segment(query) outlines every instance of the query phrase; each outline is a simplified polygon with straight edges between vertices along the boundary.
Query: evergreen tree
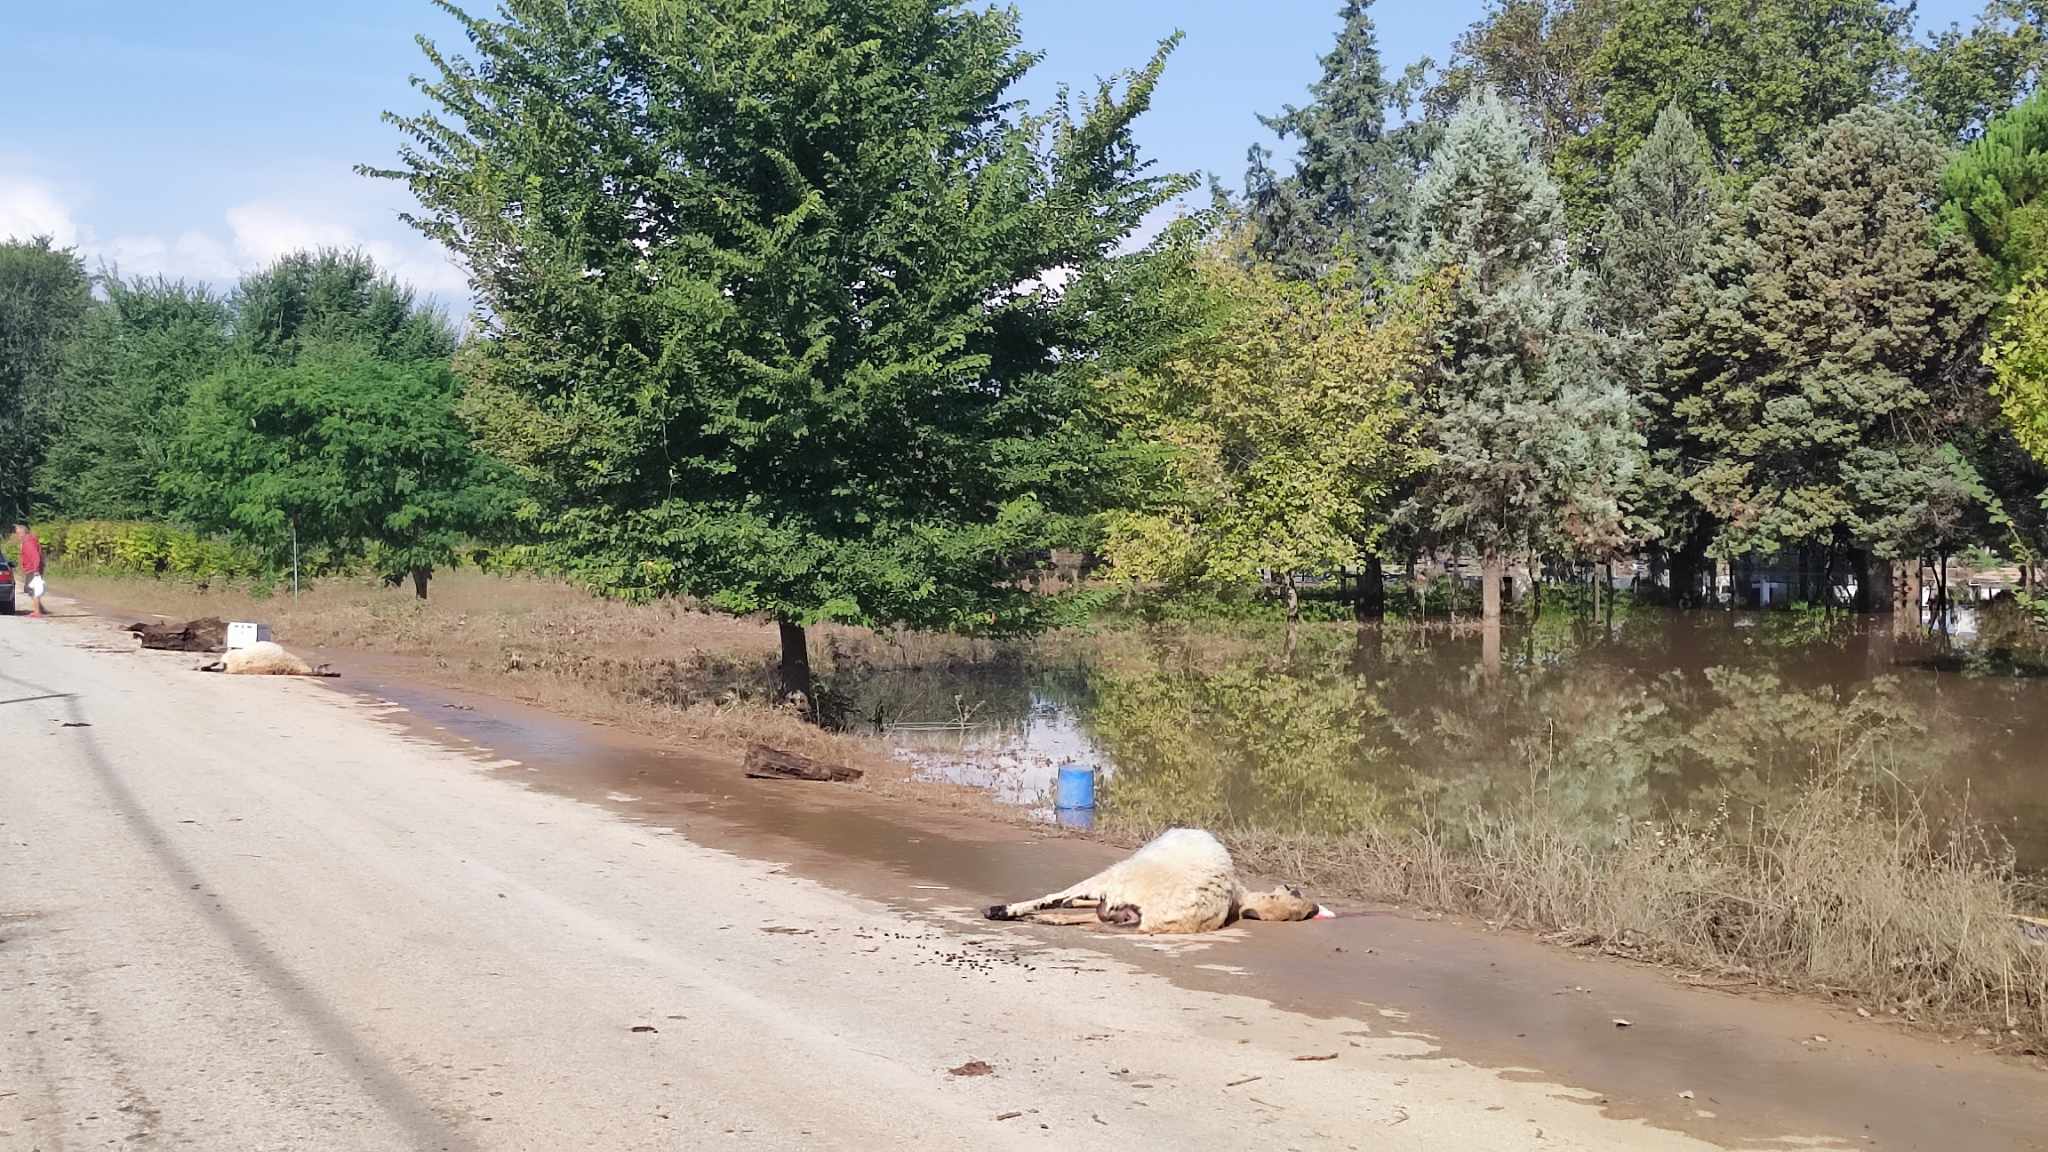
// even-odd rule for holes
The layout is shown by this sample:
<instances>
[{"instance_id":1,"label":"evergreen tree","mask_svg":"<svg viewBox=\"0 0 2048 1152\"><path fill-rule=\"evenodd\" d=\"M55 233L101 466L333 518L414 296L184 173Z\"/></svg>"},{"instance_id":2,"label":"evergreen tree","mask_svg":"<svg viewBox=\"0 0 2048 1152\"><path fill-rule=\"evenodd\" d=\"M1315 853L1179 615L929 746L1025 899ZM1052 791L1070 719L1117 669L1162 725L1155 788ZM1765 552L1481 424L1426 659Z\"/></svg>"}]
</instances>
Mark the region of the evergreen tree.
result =
<instances>
[{"instance_id":1,"label":"evergreen tree","mask_svg":"<svg viewBox=\"0 0 2048 1152\"><path fill-rule=\"evenodd\" d=\"M1453 282L1436 358L1425 388L1428 440L1437 464L1412 500L1423 528L1477 548L1483 558L1486 618L1498 620L1500 579L1507 555L1559 541L1599 556L1616 548L1620 537L1618 500L1638 449L1610 349L1595 328L1590 287L1568 262L1561 193L1535 156L1529 130L1490 89L1483 89L1458 110L1416 191L1408 274L1413 280L1443 275Z\"/></svg>"},{"instance_id":2,"label":"evergreen tree","mask_svg":"<svg viewBox=\"0 0 2048 1152\"><path fill-rule=\"evenodd\" d=\"M1892 477L1905 473L1946 474L1948 458L1939 452L1958 433L1953 422L1972 409L1965 395L1969 337L1985 311L1979 269L1963 242L1933 227L1944 147L1933 131L1897 109L1865 108L1840 118L1813 137L1782 171L1757 182L1738 218L1715 241L1674 325L1672 370L1680 388L1697 392L1675 406L1679 417L1694 421L1709 463L1687 481L1690 491L1718 525L1718 555L1810 545L1831 554L1867 545L1893 557L1913 546L1900 526L1936 518L1902 514Z\"/></svg>"},{"instance_id":3,"label":"evergreen tree","mask_svg":"<svg viewBox=\"0 0 2048 1152\"><path fill-rule=\"evenodd\" d=\"M1039 610L1010 569L1092 494L1084 370L1117 313L1079 306L1119 298L1097 287L1129 266L1114 253L1143 218L1188 185L1146 172L1130 124L1149 104L1172 41L1140 71L1035 116L1016 109L1013 89L1035 60L1020 49L1016 12L939 0L596 0L567 7L547 0L506 0L495 19L458 16L476 59L454 58L428 45L427 114L393 118L408 139L397 171L424 207L418 226L465 258L488 315L491 355L474 385L487 436L558 500L546 527L563 560L599 588L620 596L693 595L729 612L772 616L782 629L784 685L809 688L805 626L822 620L976 629L1025 627Z\"/></svg>"},{"instance_id":4,"label":"evergreen tree","mask_svg":"<svg viewBox=\"0 0 2048 1152\"><path fill-rule=\"evenodd\" d=\"M183 405L194 383L218 368L229 351L230 312L225 301L204 287L160 278L128 280L109 274L100 279L105 302L91 311L67 347L50 416L51 438L35 481L38 501L53 516L87 519L157 519L171 511L158 492L158 479L168 462L168 449L181 424Z\"/></svg>"},{"instance_id":5,"label":"evergreen tree","mask_svg":"<svg viewBox=\"0 0 2048 1152\"><path fill-rule=\"evenodd\" d=\"M76 252L55 246L47 236L25 240L9 239L0 243L0 505L17 517L28 515L32 474L40 459L48 425L48 409L56 398L57 378L65 348L93 304L89 279Z\"/></svg>"},{"instance_id":6,"label":"evergreen tree","mask_svg":"<svg viewBox=\"0 0 2048 1152\"><path fill-rule=\"evenodd\" d=\"M1270 168L1270 154L1256 145L1250 154L1246 186L1254 232L1253 251L1298 276L1316 278L1347 254L1377 267L1390 258L1406 220L1408 195L1418 164L1426 152L1425 125L1388 126L1389 111L1404 110L1420 80L1419 71L1396 83L1385 78L1368 0L1346 0L1336 46L1322 58L1322 75L1311 87L1312 102L1303 107L1286 106L1279 115L1260 120L1282 138L1300 141L1292 175L1282 178Z\"/></svg>"},{"instance_id":7,"label":"evergreen tree","mask_svg":"<svg viewBox=\"0 0 2048 1152\"><path fill-rule=\"evenodd\" d=\"M1996 290L2007 293L2048 260L2048 93L2035 95L1992 121L1982 136L1951 159L1942 175L1941 223L1945 230L1962 234L1991 262Z\"/></svg>"},{"instance_id":8,"label":"evergreen tree","mask_svg":"<svg viewBox=\"0 0 2048 1152\"><path fill-rule=\"evenodd\" d=\"M1655 544L1658 556L1675 555L1671 584L1683 601L1697 589L1708 529L1685 490L1686 479L1700 456L1689 419L1679 409L1684 396L1667 373L1661 341L1671 326L1674 289L1700 269L1702 250L1728 200L1702 135L1682 108L1672 105L1660 116L1656 128L1619 173L1600 235L1599 296L1603 322L1632 351L1625 362L1635 416L1646 446L1645 465L1626 503L1638 534Z\"/></svg>"},{"instance_id":9,"label":"evergreen tree","mask_svg":"<svg viewBox=\"0 0 2048 1152\"><path fill-rule=\"evenodd\" d=\"M1538 144L1565 196L1568 216L1578 230L1589 227L1598 219L1599 177L1587 152L1590 136L1600 119L1603 88L1593 65L1622 7L1621 0L1490 0L1488 13L1457 38L1453 58L1428 99L1437 114L1446 116L1467 96L1488 85L1525 112L1537 135Z\"/></svg>"}]
</instances>

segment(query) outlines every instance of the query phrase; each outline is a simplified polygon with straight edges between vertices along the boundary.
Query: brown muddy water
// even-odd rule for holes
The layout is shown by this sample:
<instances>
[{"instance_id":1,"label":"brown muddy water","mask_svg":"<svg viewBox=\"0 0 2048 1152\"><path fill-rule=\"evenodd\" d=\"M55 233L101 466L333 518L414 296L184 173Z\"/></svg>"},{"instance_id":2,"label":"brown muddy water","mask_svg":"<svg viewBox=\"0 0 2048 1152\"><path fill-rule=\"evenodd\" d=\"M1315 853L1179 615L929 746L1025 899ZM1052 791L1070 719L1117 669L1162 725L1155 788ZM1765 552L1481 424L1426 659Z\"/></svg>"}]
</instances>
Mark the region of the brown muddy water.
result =
<instances>
[{"instance_id":1,"label":"brown muddy water","mask_svg":"<svg viewBox=\"0 0 2048 1152\"><path fill-rule=\"evenodd\" d=\"M1290 652L1282 634L1130 634L1048 643L976 666L874 673L854 689L855 722L880 729L923 776L992 788L1003 800L1047 810L1058 766L1078 762L1102 770L1098 809L1104 820L1142 826L1176 823L1336 834L1367 821L1540 802L1597 836L1632 821L1740 819L1823 771L1859 772L1899 803L1918 804L1938 819L1965 813L2026 871L2048 874L2048 679L2014 674L1975 638L1901 634L1889 618L1780 612L1680 614L1643 610L1610 622L1563 614L1506 633L1499 669L1488 670L1478 634L1396 627L1304 627Z\"/></svg>"}]
</instances>

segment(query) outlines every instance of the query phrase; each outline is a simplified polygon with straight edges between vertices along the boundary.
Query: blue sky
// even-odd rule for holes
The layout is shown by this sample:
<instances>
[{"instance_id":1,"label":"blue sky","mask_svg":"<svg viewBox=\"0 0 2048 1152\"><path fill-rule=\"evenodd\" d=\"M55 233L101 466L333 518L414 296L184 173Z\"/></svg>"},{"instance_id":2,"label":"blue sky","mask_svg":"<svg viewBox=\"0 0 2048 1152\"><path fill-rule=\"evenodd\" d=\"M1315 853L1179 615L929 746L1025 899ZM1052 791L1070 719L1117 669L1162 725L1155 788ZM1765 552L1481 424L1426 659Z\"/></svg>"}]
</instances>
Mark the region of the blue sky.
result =
<instances>
[{"instance_id":1,"label":"blue sky","mask_svg":"<svg viewBox=\"0 0 2048 1152\"><path fill-rule=\"evenodd\" d=\"M397 138L378 113L418 106L406 79L423 64L412 37L421 32L452 48L461 41L450 20L424 0L196 0L168 5L158 0L0 0L0 42L10 45L0 77L0 237L45 232L129 273L162 273L222 283L286 250L326 244L363 246L401 275L461 310L467 302L460 271L395 218L409 201L402 188L353 176L352 164L389 162ZM1302 100L1336 29L1337 0L1183 0L1172 4L1097 0L1021 0L1026 42L1048 54L1025 94L1043 100L1062 80L1078 85L1144 61L1157 41L1177 27L1187 33L1139 133L1148 154L1169 169L1215 171L1236 184L1248 143L1267 138L1254 116ZM1424 54L1443 59L1454 36L1481 14L1486 0L1381 0L1375 12L1390 72ZM1980 0L1920 0L1923 28L1969 18Z\"/></svg>"}]
</instances>

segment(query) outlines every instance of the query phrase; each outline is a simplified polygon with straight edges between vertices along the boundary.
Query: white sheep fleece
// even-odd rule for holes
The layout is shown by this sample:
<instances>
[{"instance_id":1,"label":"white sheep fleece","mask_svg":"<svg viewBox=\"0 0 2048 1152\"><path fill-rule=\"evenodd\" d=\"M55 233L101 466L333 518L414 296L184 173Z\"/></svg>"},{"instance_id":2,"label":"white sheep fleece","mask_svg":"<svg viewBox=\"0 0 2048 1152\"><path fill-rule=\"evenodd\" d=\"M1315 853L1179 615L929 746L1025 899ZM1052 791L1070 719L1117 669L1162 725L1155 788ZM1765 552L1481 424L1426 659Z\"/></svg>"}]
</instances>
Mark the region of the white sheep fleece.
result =
<instances>
[{"instance_id":1,"label":"white sheep fleece","mask_svg":"<svg viewBox=\"0 0 2048 1152\"><path fill-rule=\"evenodd\" d=\"M1038 912L1093 902L1102 920L1135 928L1144 933L1198 933L1216 930L1238 917L1273 920L1310 919L1318 906L1286 887L1263 893L1248 893L1237 877L1233 862L1225 846L1206 830L1171 829L1146 844L1132 856L1068 888L1037 899L987 908L988 919L1007 920L1029 917Z\"/></svg>"},{"instance_id":2,"label":"white sheep fleece","mask_svg":"<svg viewBox=\"0 0 2048 1152\"><path fill-rule=\"evenodd\" d=\"M221 660L221 670L227 674L309 676L313 671L307 663L271 641L260 641L246 647L228 650Z\"/></svg>"}]
</instances>

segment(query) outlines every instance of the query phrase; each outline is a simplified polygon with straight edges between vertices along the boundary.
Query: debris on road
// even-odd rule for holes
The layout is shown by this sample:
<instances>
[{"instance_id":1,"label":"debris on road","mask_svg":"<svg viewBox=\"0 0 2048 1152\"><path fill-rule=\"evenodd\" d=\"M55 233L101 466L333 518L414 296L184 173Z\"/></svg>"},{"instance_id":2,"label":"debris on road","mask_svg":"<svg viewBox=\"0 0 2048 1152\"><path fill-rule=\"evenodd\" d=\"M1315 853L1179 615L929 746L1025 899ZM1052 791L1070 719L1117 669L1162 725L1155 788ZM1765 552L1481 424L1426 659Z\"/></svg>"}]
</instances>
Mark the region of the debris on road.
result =
<instances>
[{"instance_id":1,"label":"debris on road","mask_svg":"<svg viewBox=\"0 0 2048 1152\"><path fill-rule=\"evenodd\" d=\"M630 1027L631 1033L649 1034L658 1033L659 1029L652 1025L641 1024Z\"/></svg>"},{"instance_id":2,"label":"debris on road","mask_svg":"<svg viewBox=\"0 0 2048 1152\"><path fill-rule=\"evenodd\" d=\"M1226 1088L1232 1088L1252 1083L1264 1078L1261 1076L1252 1076L1230 1082L1225 1085Z\"/></svg>"},{"instance_id":3,"label":"debris on road","mask_svg":"<svg viewBox=\"0 0 2048 1152\"><path fill-rule=\"evenodd\" d=\"M1612 1022L1616 1028L1628 1028L1632 1026L1632 1022L1624 1018L1614 1018Z\"/></svg>"},{"instance_id":4,"label":"debris on road","mask_svg":"<svg viewBox=\"0 0 2048 1152\"><path fill-rule=\"evenodd\" d=\"M949 1069L949 1075L957 1077L982 1077L992 1075L995 1069L986 1062L977 1059L969 1061L959 1066Z\"/></svg>"},{"instance_id":5,"label":"debris on road","mask_svg":"<svg viewBox=\"0 0 2048 1152\"><path fill-rule=\"evenodd\" d=\"M1338 1053L1333 1052L1325 1055L1307 1055L1297 1056L1293 1058L1296 1062L1322 1062L1334 1060L1338 1058Z\"/></svg>"},{"instance_id":6,"label":"debris on road","mask_svg":"<svg viewBox=\"0 0 2048 1152\"><path fill-rule=\"evenodd\" d=\"M997 1114L994 1118L997 1122L1018 1118L1025 1114L1020 1111L1012 1111Z\"/></svg>"},{"instance_id":7,"label":"debris on road","mask_svg":"<svg viewBox=\"0 0 2048 1152\"><path fill-rule=\"evenodd\" d=\"M755 744L750 747L743 764L744 772L747 778L800 780L826 782L845 782L859 780L865 775L861 770L843 766L827 764L802 755Z\"/></svg>"},{"instance_id":8,"label":"debris on road","mask_svg":"<svg viewBox=\"0 0 2048 1152\"><path fill-rule=\"evenodd\" d=\"M226 649L227 622L217 618L203 618L180 624L152 624L140 622L129 625L126 630L136 635L144 649L190 652L218 652Z\"/></svg>"}]
</instances>

